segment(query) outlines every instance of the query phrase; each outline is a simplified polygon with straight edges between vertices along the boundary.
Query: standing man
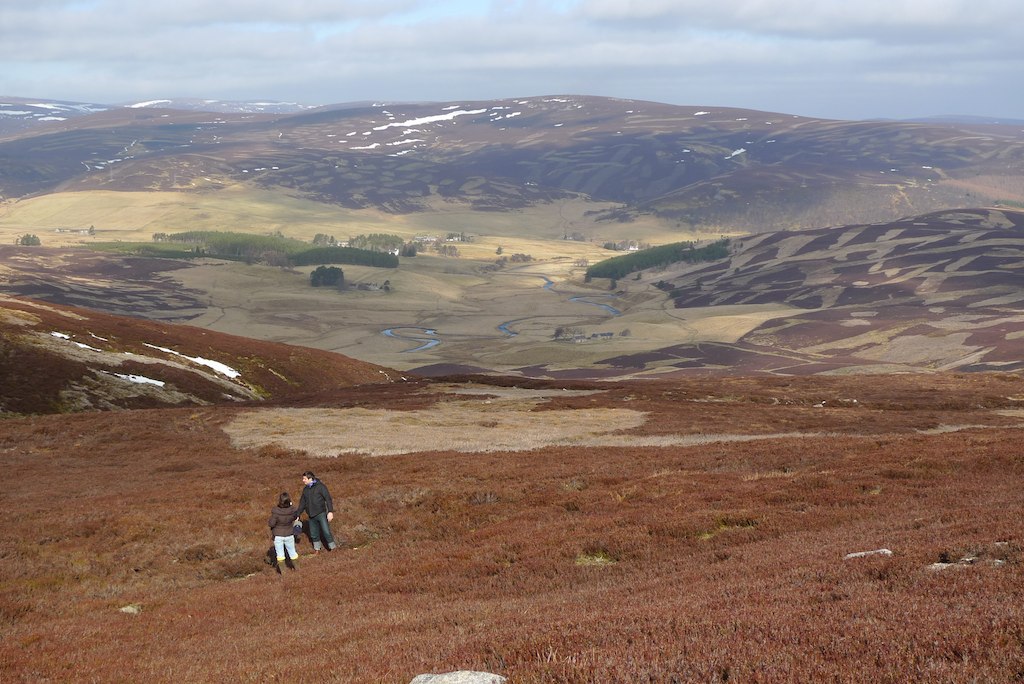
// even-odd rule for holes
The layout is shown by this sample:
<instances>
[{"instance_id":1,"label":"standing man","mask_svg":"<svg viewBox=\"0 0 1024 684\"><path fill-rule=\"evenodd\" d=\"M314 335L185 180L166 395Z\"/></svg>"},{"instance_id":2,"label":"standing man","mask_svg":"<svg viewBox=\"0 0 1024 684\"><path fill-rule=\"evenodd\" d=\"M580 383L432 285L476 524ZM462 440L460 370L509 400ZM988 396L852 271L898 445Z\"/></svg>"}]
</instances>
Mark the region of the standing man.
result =
<instances>
[{"instance_id":1,"label":"standing man","mask_svg":"<svg viewBox=\"0 0 1024 684\"><path fill-rule=\"evenodd\" d=\"M327 487L317 479L312 471L307 471L302 475L303 489L296 515L296 520L304 511L308 515L310 536L314 549L314 553L319 553L323 548L323 543L327 544L328 550L334 550L337 546L329 527L329 523L333 518L333 502Z\"/></svg>"}]
</instances>

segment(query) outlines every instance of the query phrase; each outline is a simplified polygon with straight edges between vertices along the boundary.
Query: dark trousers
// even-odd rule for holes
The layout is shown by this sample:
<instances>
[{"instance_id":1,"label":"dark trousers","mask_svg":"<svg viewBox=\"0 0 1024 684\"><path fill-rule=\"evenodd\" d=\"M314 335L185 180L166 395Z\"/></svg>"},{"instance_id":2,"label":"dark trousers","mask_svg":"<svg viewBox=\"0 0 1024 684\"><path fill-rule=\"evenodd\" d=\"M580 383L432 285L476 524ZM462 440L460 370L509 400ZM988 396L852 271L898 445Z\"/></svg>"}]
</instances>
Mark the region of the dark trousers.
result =
<instances>
[{"instance_id":1,"label":"dark trousers","mask_svg":"<svg viewBox=\"0 0 1024 684\"><path fill-rule=\"evenodd\" d=\"M316 516L310 517L309 533L314 549L319 550L323 548L323 543L326 543L328 549L334 549L338 546L330 530L326 511Z\"/></svg>"}]
</instances>

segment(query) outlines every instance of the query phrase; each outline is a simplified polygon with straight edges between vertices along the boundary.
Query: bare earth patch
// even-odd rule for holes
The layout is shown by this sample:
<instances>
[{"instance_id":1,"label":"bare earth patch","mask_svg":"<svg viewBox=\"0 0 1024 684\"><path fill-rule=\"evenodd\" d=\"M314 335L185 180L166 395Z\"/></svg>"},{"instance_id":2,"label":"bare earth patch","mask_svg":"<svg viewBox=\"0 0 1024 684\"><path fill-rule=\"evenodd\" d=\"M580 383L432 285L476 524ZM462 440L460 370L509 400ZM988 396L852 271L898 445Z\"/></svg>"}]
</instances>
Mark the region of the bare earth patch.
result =
<instances>
[{"instance_id":1,"label":"bare earth patch","mask_svg":"<svg viewBox=\"0 0 1024 684\"><path fill-rule=\"evenodd\" d=\"M532 398L494 401L455 401L439 403L427 409L403 411L358 408L344 409L269 409L243 412L224 428L237 449L274 445L322 456L357 453L381 456L430 451L482 452L525 451L556 445L590 445L618 430L632 429L644 423L644 413L632 410L604 408L532 411L541 401Z\"/></svg>"},{"instance_id":2,"label":"bare earth patch","mask_svg":"<svg viewBox=\"0 0 1024 684\"><path fill-rule=\"evenodd\" d=\"M540 390L469 385L462 387L440 385L446 394L485 395L488 399L440 402L426 409L402 410L356 408L268 408L243 412L224 427L235 448L257 448L275 446L324 457L352 454L383 456L433 451L480 452L517 452L559 446L635 448L685 446L784 438L822 438L826 432L777 432L765 434L735 434L713 433L665 435L622 434L646 423L646 412L613 408L581 408L536 411L537 407L551 397L583 396L601 393L593 390Z\"/></svg>"}]
</instances>

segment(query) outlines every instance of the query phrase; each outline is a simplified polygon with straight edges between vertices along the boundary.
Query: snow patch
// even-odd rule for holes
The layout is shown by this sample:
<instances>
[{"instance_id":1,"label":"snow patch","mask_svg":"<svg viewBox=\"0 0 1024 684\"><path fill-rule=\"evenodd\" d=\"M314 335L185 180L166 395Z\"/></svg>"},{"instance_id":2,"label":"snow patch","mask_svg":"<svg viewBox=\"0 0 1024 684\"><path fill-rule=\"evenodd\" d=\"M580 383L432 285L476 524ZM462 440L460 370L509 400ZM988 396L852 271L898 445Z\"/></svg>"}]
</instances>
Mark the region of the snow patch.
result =
<instances>
[{"instance_id":1,"label":"snow patch","mask_svg":"<svg viewBox=\"0 0 1024 684\"><path fill-rule=\"evenodd\" d=\"M126 108L143 108L150 107L162 104L170 104L172 100L154 100L141 102L133 104L127 105Z\"/></svg>"},{"instance_id":2,"label":"snow patch","mask_svg":"<svg viewBox=\"0 0 1024 684\"><path fill-rule=\"evenodd\" d=\"M170 354L184 358L199 365L208 367L221 374L231 378L236 378L240 376L240 373L225 364L200 357L192 357L184 355L174 350L167 348L145 343L145 346Z\"/></svg>"},{"instance_id":3,"label":"snow patch","mask_svg":"<svg viewBox=\"0 0 1024 684\"><path fill-rule=\"evenodd\" d=\"M402 122L394 122L374 127L373 130L380 131L385 130L388 128L401 126L404 127L414 126L445 121L451 121L460 116L471 115L476 115L486 113L486 109L467 110L457 109L446 114L436 115L407 120Z\"/></svg>"},{"instance_id":4,"label":"snow patch","mask_svg":"<svg viewBox=\"0 0 1024 684\"><path fill-rule=\"evenodd\" d=\"M164 387L166 383L165 382L149 378L145 376L130 374L123 374L104 371L99 372L116 377L126 381L138 384L151 384L160 387Z\"/></svg>"}]
</instances>

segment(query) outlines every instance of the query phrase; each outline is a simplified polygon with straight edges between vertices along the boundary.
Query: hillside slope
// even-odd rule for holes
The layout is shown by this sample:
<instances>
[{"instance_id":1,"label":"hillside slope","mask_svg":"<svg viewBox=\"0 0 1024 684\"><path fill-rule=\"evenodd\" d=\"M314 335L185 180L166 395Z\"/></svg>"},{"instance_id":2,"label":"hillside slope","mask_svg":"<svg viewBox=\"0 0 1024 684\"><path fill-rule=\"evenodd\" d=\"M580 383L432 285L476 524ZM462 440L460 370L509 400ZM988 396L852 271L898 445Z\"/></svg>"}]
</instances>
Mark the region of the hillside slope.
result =
<instances>
[{"instance_id":1,"label":"hillside slope","mask_svg":"<svg viewBox=\"0 0 1024 684\"><path fill-rule=\"evenodd\" d=\"M0 296L0 415L72 412L93 409L117 409L208 405L271 399L282 399L366 383L387 383L401 379L397 372L324 351L249 339L185 326L139 320L60 305Z\"/></svg>"},{"instance_id":2,"label":"hillside slope","mask_svg":"<svg viewBox=\"0 0 1024 684\"><path fill-rule=\"evenodd\" d=\"M834 121L741 109L692 107L594 97L558 96L470 102L349 106L286 114L119 108L17 131L0 142L0 196L12 198L69 189L212 191L243 183L352 208L372 207L392 212L422 212L440 203L456 203L478 211L510 211L572 195L622 205L618 210L594 212L594 220L629 221L650 212L683 228L743 233L886 220L940 209L1005 201L1024 202L1020 181L1024 174L1024 135L1019 127L981 124Z\"/></svg>"},{"instance_id":3,"label":"hillside slope","mask_svg":"<svg viewBox=\"0 0 1024 684\"><path fill-rule=\"evenodd\" d=\"M737 241L729 259L688 269L659 281L659 286L669 291L679 316L685 321L688 310L741 305L784 305L792 308L788 315L764 323L732 345L686 344L664 348L647 355L629 355L606 360L613 366L660 367L704 371L804 373L833 372L843 369L902 370L1024 370L1021 341L1024 336L1024 212L968 209L924 215L887 223L761 234Z\"/></svg>"},{"instance_id":4,"label":"hillside slope","mask_svg":"<svg viewBox=\"0 0 1024 684\"><path fill-rule=\"evenodd\" d=\"M693 378L671 382L574 383L530 381L415 383L365 386L303 406L244 405L23 417L0 421L0 463L5 501L13 515L0 542L0 672L13 682L270 682L314 680L366 684L409 682L418 673L471 669L497 672L518 683L667 682L1010 682L1023 670L1021 588L1024 584L1020 442L1024 378L1011 374L915 374L842 378ZM312 556L307 538L300 541L298 569L279 576L263 562L270 543L266 518L280 491L296 493L307 468L323 479L334 497L337 551ZM408 450L381 455L383 435L403 437ZM353 448L346 453L308 448L341 440Z\"/></svg>"}]
</instances>

